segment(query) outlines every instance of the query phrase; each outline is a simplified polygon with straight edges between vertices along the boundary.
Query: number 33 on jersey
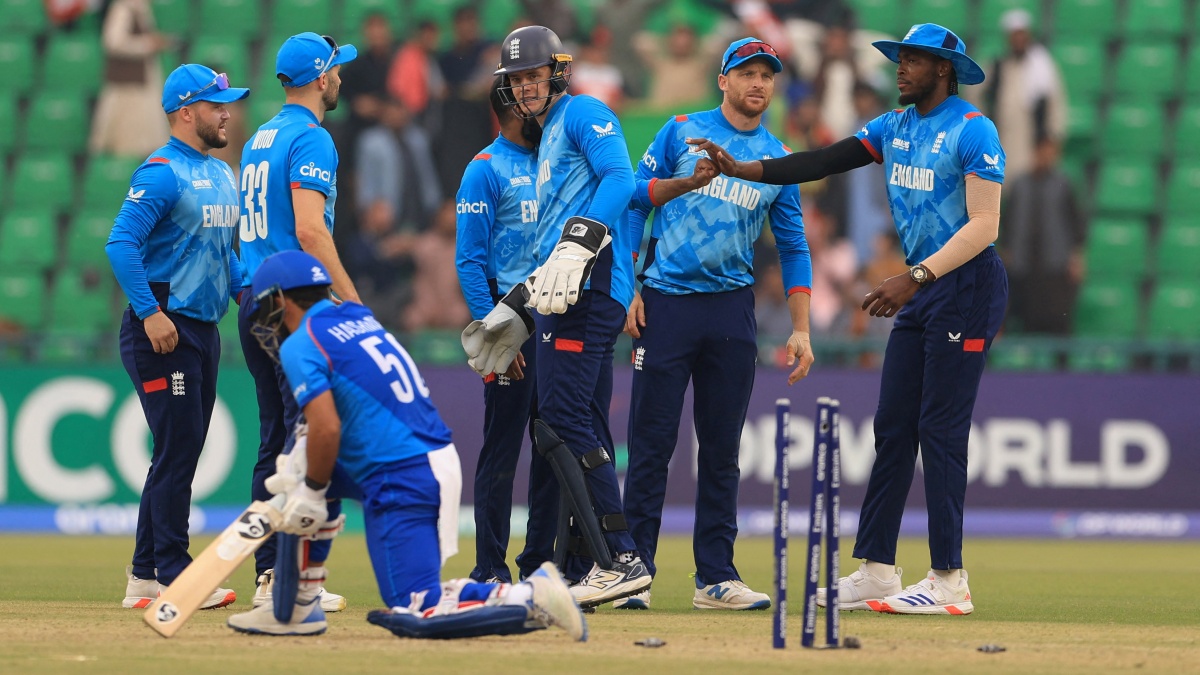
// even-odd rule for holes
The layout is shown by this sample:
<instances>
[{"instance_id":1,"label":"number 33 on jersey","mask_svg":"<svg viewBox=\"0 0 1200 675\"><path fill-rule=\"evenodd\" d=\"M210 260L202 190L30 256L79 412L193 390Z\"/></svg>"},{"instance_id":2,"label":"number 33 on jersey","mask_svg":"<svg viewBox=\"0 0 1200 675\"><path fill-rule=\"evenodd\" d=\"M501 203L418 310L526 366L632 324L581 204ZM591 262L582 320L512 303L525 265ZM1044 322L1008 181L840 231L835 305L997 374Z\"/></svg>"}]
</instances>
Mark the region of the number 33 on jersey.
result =
<instances>
[{"instance_id":1,"label":"number 33 on jersey","mask_svg":"<svg viewBox=\"0 0 1200 675\"><path fill-rule=\"evenodd\" d=\"M326 197L324 216L326 226L332 234L338 158L331 136L319 123L315 115L305 107L294 104L285 104L279 114L264 124L247 142L243 150L240 177L240 193L242 212L240 222L241 257L249 275L253 275L265 258L276 252L301 248L296 232L292 195L293 189L307 189L317 191Z\"/></svg>"}]
</instances>

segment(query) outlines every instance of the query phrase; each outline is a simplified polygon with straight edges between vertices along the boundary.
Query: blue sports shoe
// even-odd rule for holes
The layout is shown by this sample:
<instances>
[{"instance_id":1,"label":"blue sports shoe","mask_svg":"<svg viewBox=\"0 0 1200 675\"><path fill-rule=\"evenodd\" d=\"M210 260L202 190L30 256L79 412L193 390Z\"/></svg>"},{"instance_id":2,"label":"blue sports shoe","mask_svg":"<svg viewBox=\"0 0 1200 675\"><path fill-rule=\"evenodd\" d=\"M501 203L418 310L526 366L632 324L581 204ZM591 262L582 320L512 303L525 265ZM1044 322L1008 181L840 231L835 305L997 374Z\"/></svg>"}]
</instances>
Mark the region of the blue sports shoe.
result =
<instances>
[{"instance_id":1,"label":"blue sports shoe","mask_svg":"<svg viewBox=\"0 0 1200 675\"><path fill-rule=\"evenodd\" d=\"M269 603L261 605L252 610L229 617L227 624L234 630L245 633L280 636L302 636L323 634L327 628L325 613L321 607L321 603L315 599L307 604L296 603L291 622L287 623L280 622L275 618L273 605Z\"/></svg>"}]
</instances>

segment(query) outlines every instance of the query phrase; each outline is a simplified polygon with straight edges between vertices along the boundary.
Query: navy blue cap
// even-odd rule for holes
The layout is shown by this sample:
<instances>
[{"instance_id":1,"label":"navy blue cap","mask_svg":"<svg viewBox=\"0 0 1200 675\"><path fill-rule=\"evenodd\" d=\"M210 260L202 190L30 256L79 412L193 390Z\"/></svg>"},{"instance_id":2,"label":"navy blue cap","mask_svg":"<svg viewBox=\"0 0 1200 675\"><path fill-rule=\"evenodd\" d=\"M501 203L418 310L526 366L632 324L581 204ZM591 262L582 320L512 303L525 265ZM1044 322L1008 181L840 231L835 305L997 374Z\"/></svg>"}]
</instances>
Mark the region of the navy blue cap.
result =
<instances>
[{"instance_id":1,"label":"navy blue cap","mask_svg":"<svg viewBox=\"0 0 1200 675\"><path fill-rule=\"evenodd\" d=\"M899 63L899 51L903 46L927 52L951 61L955 70L958 82L965 85L979 84L984 81L985 75L981 67L966 54L966 45L958 36L948 29L937 24L927 23L912 26L902 41L876 41L871 44L893 62Z\"/></svg>"},{"instance_id":2,"label":"navy blue cap","mask_svg":"<svg viewBox=\"0 0 1200 675\"><path fill-rule=\"evenodd\" d=\"M726 49L722 58L722 64L721 75L727 75L729 71L751 59L760 58L767 60L776 74L783 70L783 65L772 46L754 37L747 37L735 41ZM734 53L743 47L752 44L758 46L758 50L739 56ZM754 46L748 49L753 50Z\"/></svg>"},{"instance_id":3,"label":"navy blue cap","mask_svg":"<svg viewBox=\"0 0 1200 675\"><path fill-rule=\"evenodd\" d=\"M198 64L184 64L172 71L165 81L162 96L162 106L165 113L172 113L182 107L198 101L207 101L215 103L230 103L245 98L250 94L249 89L229 87L227 77L206 66Z\"/></svg>"},{"instance_id":4,"label":"navy blue cap","mask_svg":"<svg viewBox=\"0 0 1200 675\"><path fill-rule=\"evenodd\" d=\"M288 38L277 52L276 73L291 79L283 85L289 87L301 87L313 81L333 67L352 61L358 56L356 46L331 44L332 39L313 32L306 32Z\"/></svg>"},{"instance_id":5,"label":"navy blue cap","mask_svg":"<svg viewBox=\"0 0 1200 675\"><path fill-rule=\"evenodd\" d=\"M326 268L317 258L301 250L288 250L273 254L265 259L253 276L251 291L255 304L259 303L267 297L281 290L285 291L302 287L331 285L331 278Z\"/></svg>"}]
</instances>

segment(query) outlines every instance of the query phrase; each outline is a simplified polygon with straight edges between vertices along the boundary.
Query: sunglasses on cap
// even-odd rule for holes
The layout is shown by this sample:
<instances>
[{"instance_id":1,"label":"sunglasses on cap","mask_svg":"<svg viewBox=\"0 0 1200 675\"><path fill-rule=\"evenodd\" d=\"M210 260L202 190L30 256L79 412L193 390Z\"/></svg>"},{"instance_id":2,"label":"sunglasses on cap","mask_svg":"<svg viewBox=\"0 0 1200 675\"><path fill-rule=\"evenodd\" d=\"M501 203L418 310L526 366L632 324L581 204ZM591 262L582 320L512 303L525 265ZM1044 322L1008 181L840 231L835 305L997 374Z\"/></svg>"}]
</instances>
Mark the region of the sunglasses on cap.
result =
<instances>
[{"instance_id":1,"label":"sunglasses on cap","mask_svg":"<svg viewBox=\"0 0 1200 675\"><path fill-rule=\"evenodd\" d=\"M765 53L778 58L776 50L770 45L764 42L750 42L738 48L726 59L722 65L721 72L725 72L730 62L735 58L746 57L761 53Z\"/></svg>"},{"instance_id":2,"label":"sunglasses on cap","mask_svg":"<svg viewBox=\"0 0 1200 675\"><path fill-rule=\"evenodd\" d=\"M226 73L219 73L214 80L202 88L188 95L180 102L179 107L183 107L206 91L214 87L221 91L226 90L230 88L229 80Z\"/></svg>"},{"instance_id":3,"label":"sunglasses on cap","mask_svg":"<svg viewBox=\"0 0 1200 675\"><path fill-rule=\"evenodd\" d=\"M329 35L322 35L321 37L325 40L332 50L324 65L320 70L318 74L318 77L328 71L336 58L340 51L340 48L336 41Z\"/></svg>"}]
</instances>

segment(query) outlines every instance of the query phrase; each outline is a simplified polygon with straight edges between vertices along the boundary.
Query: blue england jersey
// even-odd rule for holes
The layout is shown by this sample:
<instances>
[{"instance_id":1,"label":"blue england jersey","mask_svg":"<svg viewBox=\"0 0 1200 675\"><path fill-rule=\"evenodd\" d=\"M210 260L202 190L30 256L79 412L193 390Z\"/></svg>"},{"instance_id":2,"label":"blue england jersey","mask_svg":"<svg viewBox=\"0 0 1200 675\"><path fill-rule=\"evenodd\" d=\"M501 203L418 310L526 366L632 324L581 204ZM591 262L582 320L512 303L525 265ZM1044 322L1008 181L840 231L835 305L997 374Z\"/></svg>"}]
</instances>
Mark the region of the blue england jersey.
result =
<instances>
[{"instance_id":1,"label":"blue england jersey","mask_svg":"<svg viewBox=\"0 0 1200 675\"><path fill-rule=\"evenodd\" d=\"M384 329L365 306L355 303L335 304L326 300L317 303L306 312L297 331L286 339L280 349L280 361L298 405L302 408L322 393L332 391L342 430L338 461L359 485L380 466L442 448L451 443L451 434L429 398L429 391L412 358L393 336Z\"/></svg>"},{"instance_id":2,"label":"blue england jersey","mask_svg":"<svg viewBox=\"0 0 1200 675\"><path fill-rule=\"evenodd\" d=\"M326 196L324 218L331 233L334 226L338 157L332 138L309 109L298 104L285 104L278 114L260 127L244 146L241 163L240 192L243 209L240 222L241 256L248 276L252 277L264 259L280 251L301 249L296 233L291 190L298 188L315 190Z\"/></svg>"},{"instance_id":3,"label":"blue england jersey","mask_svg":"<svg viewBox=\"0 0 1200 675\"><path fill-rule=\"evenodd\" d=\"M539 226L537 240L538 266L547 260L560 238L567 220L573 216L584 216L606 224L613 242L598 255L586 287L602 292L628 307L633 297L633 243L627 228L628 208L634 188L633 173L622 131L615 113L594 97L563 95L547 114L538 151L537 191L539 206Z\"/></svg>"},{"instance_id":4,"label":"blue england jersey","mask_svg":"<svg viewBox=\"0 0 1200 675\"><path fill-rule=\"evenodd\" d=\"M162 296L167 300L162 310L217 324L228 309L230 299L243 289L247 276L231 245L239 215L237 188L231 169L224 161L201 153L174 137L154 153L134 172L128 193L116 219L106 247L115 275L138 318L143 319L159 310ZM157 299L151 285L164 290Z\"/></svg>"},{"instance_id":5,"label":"blue england jersey","mask_svg":"<svg viewBox=\"0 0 1200 675\"><path fill-rule=\"evenodd\" d=\"M913 107L888 112L871 121L856 134L878 162L884 165L892 214L908 264L917 264L939 250L970 219L966 209L965 180L968 174L999 183L1004 181L1005 156L994 124L971 104L956 96L952 96L924 116Z\"/></svg>"},{"instance_id":6,"label":"blue england jersey","mask_svg":"<svg viewBox=\"0 0 1200 675\"><path fill-rule=\"evenodd\" d=\"M482 320L495 305L494 296L503 295L518 283L524 282L537 266L535 249L539 207L534 179L537 171L535 152L500 136L473 158L465 170L457 196L456 266L461 287L473 319Z\"/></svg>"},{"instance_id":7,"label":"blue england jersey","mask_svg":"<svg viewBox=\"0 0 1200 675\"><path fill-rule=\"evenodd\" d=\"M639 245L650 209L657 209L641 278L644 284L665 294L712 293L734 290L753 284L753 249L768 216L778 246L786 292L810 291L812 280L811 260L804 232L798 185L774 186L717 175L707 186L690 192L661 205L652 202L653 183L659 179L691 177L697 160L707 155L684 142L686 138L707 138L724 147L736 160L749 161L787 156L791 151L763 126L744 132L732 127L719 109L674 117L661 129L637 166L637 183L630 220L631 239Z\"/></svg>"}]
</instances>

